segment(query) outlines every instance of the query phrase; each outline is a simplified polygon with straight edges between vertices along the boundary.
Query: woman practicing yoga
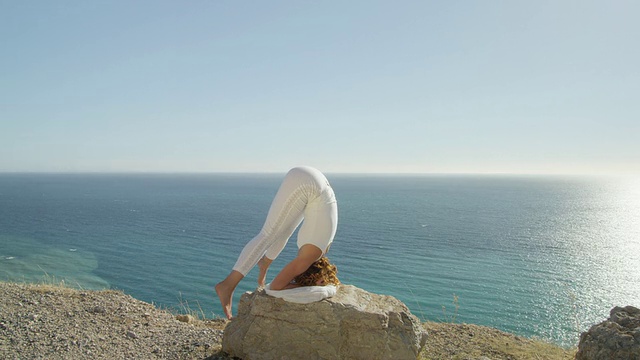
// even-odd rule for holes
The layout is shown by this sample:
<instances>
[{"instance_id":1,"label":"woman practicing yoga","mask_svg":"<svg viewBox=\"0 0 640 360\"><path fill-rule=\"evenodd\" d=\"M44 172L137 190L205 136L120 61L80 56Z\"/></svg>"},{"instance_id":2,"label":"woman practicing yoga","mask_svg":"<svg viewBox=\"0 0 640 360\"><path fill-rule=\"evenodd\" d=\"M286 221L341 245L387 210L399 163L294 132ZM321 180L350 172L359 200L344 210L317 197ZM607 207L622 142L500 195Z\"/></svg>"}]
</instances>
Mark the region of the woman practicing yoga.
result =
<instances>
[{"instance_id":1,"label":"woman practicing yoga","mask_svg":"<svg viewBox=\"0 0 640 360\"><path fill-rule=\"evenodd\" d=\"M215 289L227 318L232 319L232 299L234 291L238 284L255 265L259 265L258 285L264 286L268 268L272 262L281 252L296 228L302 223L298 235L297 245L299 249L296 258L286 265L269 285L272 290L280 290L307 285L291 281L305 272L314 264L314 268L327 268L335 274L335 267L323 258L334 238L337 227L338 213L335 195L327 179L319 170L309 167L297 167L290 170L285 177L272 203L262 230L243 249L230 274L222 281L216 285ZM316 285L325 285L327 277L323 275L322 279L318 279ZM338 279L334 276L336 285Z\"/></svg>"}]
</instances>

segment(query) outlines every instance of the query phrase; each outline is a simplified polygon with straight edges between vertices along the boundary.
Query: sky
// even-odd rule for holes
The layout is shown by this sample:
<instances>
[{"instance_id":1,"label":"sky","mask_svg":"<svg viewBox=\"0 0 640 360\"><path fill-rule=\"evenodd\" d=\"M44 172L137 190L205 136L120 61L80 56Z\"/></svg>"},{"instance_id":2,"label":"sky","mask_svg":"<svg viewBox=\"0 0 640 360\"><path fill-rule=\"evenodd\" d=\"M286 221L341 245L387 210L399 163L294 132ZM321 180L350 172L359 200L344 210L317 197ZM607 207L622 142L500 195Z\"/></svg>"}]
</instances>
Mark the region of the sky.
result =
<instances>
[{"instance_id":1,"label":"sky","mask_svg":"<svg viewBox=\"0 0 640 360\"><path fill-rule=\"evenodd\" d=\"M296 165L309 165L333 173L640 174L640 7L639 1L226 1L206 0L182 1L72 1L0 0L0 172L283 172Z\"/></svg>"}]
</instances>

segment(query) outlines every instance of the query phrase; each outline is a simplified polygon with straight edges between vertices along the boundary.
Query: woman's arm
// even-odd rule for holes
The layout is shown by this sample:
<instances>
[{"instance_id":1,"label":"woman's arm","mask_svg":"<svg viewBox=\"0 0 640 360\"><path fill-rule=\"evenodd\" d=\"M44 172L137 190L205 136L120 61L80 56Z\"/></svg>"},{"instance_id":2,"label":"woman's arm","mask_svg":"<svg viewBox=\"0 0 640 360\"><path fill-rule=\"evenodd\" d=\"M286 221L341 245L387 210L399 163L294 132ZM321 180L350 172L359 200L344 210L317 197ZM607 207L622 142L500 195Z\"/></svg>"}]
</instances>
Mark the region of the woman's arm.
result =
<instances>
[{"instance_id":1,"label":"woman's arm","mask_svg":"<svg viewBox=\"0 0 640 360\"><path fill-rule=\"evenodd\" d=\"M300 287L301 286L295 283L296 282L292 282L288 284L281 290L291 289Z\"/></svg>"},{"instance_id":2,"label":"woman's arm","mask_svg":"<svg viewBox=\"0 0 640 360\"><path fill-rule=\"evenodd\" d=\"M291 285L291 281L298 275L306 271L316 260L322 256L322 251L314 245L306 244L301 247L296 258L284 267L271 283L271 290L282 290L287 288L296 287Z\"/></svg>"}]
</instances>

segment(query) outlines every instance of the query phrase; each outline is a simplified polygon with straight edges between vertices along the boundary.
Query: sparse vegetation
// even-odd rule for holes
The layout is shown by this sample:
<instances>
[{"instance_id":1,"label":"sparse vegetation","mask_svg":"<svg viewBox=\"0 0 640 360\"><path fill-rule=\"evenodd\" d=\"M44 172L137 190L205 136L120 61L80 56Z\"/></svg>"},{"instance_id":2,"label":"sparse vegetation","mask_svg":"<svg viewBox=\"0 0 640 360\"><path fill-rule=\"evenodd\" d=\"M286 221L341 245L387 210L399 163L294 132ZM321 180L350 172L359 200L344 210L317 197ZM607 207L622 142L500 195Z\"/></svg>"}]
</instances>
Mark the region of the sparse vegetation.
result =
<instances>
[{"instance_id":1,"label":"sparse vegetation","mask_svg":"<svg viewBox=\"0 0 640 360\"><path fill-rule=\"evenodd\" d=\"M43 273L43 274L39 283L40 285L47 286L66 288L72 288L80 290L83 290L82 286L76 282L75 286L70 284L63 278L58 279L55 275L51 275L45 271L42 267L38 266Z\"/></svg>"},{"instance_id":2,"label":"sparse vegetation","mask_svg":"<svg viewBox=\"0 0 640 360\"><path fill-rule=\"evenodd\" d=\"M195 310L191 305L188 300L184 299L181 292L180 292L178 297L179 305L178 309L172 312L176 312L179 314L189 315L198 320L206 320L207 318L204 311L202 307L197 300L195 304ZM214 319L217 318L212 313Z\"/></svg>"},{"instance_id":3,"label":"sparse vegetation","mask_svg":"<svg viewBox=\"0 0 640 360\"><path fill-rule=\"evenodd\" d=\"M452 304L453 302L454 309L453 313L451 313L447 314L446 307L447 306L442 305L443 318L443 322L454 323L455 323L458 315L460 305L459 304L459 299L457 295L453 293L453 299Z\"/></svg>"},{"instance_id":4,"label":"sparse vegetation","mask_svg":"<svg viewBox=\"0 0 640 360\"><path fill-rule=\"evenodd\" d=\"M542 341L525 338L487 327L475 325L431 322L425 322L424 326L428 333L427 343L421 354L423 360L452 360L477 359L484 356L493 360L511 359L524 360L568 360L574 358L577 349L567 349Z\"/></svg>"},{"instance_id":5,"label":"sparse vegetation","mask_svg":"<svg viewBox=\"0 0 640 360\"><path fill-rule=\"evenodd\" d=\"M443 318L438 322L432 322L428 321L423 324L429 335L426 346L421 353L423 360L453 360L476 359L484 356L493 360L507 359L512 360L552 360L573 359L577 349L568 349L540 340L530 339L518 336L488 327L469 324L456 324L460 307L459 297L453 293L453 312L448 312L446 306L442 305Z\"/></svg>"}]
</instances>

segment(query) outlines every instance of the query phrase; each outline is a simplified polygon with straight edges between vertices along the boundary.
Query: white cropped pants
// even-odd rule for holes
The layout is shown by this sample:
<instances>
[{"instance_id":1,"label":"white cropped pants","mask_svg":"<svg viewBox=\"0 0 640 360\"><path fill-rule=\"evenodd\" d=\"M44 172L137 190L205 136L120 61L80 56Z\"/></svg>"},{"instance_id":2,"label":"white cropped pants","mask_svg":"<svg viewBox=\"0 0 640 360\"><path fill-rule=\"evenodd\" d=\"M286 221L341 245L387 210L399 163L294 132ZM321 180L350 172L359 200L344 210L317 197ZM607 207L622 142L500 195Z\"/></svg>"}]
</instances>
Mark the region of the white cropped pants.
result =
<instances>
[{"instance_id":1,"label":"white cropped pants","mask_svg":"<svg viewBox=\"0 0 640 360\"><path fill-rule=\"evenodd\" d=\"M326 177L317 169L310 167L297 167L290 170L285 177L272 203L262 230L243 249L233 269L245 275L256 265L263 255L270 259L275 259L280 253L297 227L302 223L298 235L297 244L299 248L307 244L315 245L325 254L333 240L337 229L338 213L335 195Z\"/></svg>"}]
</instances>

